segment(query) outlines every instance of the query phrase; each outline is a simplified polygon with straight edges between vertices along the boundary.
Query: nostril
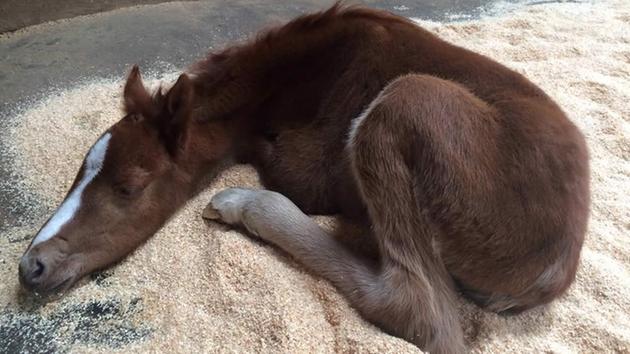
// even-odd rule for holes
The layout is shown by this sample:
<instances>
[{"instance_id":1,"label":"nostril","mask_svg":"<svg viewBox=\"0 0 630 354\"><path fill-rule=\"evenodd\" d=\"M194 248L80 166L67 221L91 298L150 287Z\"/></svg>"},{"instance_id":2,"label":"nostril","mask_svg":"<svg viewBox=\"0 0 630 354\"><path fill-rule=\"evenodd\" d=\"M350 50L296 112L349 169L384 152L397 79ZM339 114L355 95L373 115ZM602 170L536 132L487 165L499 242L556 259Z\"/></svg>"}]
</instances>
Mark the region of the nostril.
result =
<instances>
[{"instance_id":1,"label":"nostril","mask_svg":"<svg viewBox=\"0 0 630 354\"><path fill-rule=\"evenodd\" d=\"M31 290L38 286L38 285L42 280L42 278L47 270L45 263L37 256L27 254L22 257L20 262L19 269L19 279L21 284L27 289Z\"/></svg>"},{"instance_id":2,"label":"nostril","mask_svg":"<svg viewBox=\"0 0 630 354\"><path fill-rule=\"evenodd\" d=\"M45 267L43 263L39 260L36 260L34 269L32 273L32 278L36 278L40 276L44 273Z\"/></svg>"}]
</instances>

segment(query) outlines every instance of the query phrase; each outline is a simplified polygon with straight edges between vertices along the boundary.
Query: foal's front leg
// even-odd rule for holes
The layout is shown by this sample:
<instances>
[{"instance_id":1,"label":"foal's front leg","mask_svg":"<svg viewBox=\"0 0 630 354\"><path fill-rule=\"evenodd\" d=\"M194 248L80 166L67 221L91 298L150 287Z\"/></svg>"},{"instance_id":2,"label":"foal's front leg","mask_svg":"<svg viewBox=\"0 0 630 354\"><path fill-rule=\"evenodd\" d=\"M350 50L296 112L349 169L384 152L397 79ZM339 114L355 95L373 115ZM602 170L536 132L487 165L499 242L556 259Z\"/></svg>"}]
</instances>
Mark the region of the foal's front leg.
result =
<instances>
[{"instance_id":1,"label":"foal's front leg","mask_svg":"<svg viewBox=\"0 0 630 354\"><path fill-rule=\"evenodd\" d=\"M322 232L303 212L288 199L279 193L266 190L258 190L238 188L228 188L214 195L204 210L202 215L205 219L216 220L232 225L240 225L245 227L250 233L276 245L281 246L285 244L285 239L292 233L305 234Z\"/></svg>"},{"instance_id":2,"label":"foal's front leg","mask_svg":"<svg viewBox=\"0 0 630 354\"><path fill-rule=\"evenodd\" d=\"M255 190L236 188L230 188L220 192L214 196L203 212L203 218L217 220L233 225L242 225L251 233L283 249L312 270L330 280L343 292L358 296L374 284L374 273L367 260L359 258L345 249L343 245L322 229L309 217L302 212L294 203L280 193L264 190Z\"/></svg>"}]
</instances>

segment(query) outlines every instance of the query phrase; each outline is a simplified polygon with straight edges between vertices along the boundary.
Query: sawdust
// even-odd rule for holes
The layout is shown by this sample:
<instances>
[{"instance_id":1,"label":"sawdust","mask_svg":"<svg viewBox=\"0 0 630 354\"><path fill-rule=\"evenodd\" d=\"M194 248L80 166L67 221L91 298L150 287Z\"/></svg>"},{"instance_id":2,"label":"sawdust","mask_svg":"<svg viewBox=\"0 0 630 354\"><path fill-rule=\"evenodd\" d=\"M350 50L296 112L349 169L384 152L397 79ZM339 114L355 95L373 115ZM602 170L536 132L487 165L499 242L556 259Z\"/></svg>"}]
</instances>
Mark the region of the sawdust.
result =
<instances>
[{"instance_id":1,"label":"sawdust","mask_svg":"<svg viewBox=\"0 0 630 354\"><path fill-rule=\"evenodd\" d=\"M238 166L221 175L215 183L181 210L157 235L122 263L81 282L62 299L44 305L34 304L18 295L17 263L31 236L63 198L86 151L103 130L119 118L121 81L96 81L53 94L14 117L15 124L6 135L12 141L15 172L20 188L36 195L49 212L31 214L32 225L6 230L0 238L0 347L36 351L48 348L78 352L143 351L214 352L414 352L418 349L367 324L326 281L308 272L281 252L218 224L204 222L199 214L212 194L229 186L259 187L255 172L247 166ZM461 300L462 319L471 350L481 352L630 352L630 239L630 199L630 2L602 2L581 4L547 4L527 7L509 16L454 24L419 22L446 39L485 54L525 74L558 101L587 137L592 159L592 217L577 281L566 295L548 307L507 318L480 311L474 305ZM323 226L334 227L334 219L317 218ZM172 76L157 79L172 80Z\"/></svg>"}]
</instances>

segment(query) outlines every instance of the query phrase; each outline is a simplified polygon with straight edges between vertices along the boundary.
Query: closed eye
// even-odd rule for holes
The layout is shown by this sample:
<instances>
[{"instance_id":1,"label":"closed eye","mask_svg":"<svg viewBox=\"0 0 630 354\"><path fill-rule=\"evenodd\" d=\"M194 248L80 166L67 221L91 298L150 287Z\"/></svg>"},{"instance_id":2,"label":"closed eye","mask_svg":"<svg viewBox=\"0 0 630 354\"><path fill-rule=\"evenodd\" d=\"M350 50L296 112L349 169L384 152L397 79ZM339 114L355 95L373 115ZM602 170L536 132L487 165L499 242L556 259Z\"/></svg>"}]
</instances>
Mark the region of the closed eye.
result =
<instances>
[{"instance_id":1,"label":"closed eye","mask_svg":"<svg viewBox=\"0 0 630 354\"><path fill-rule=\"evenodd\" d=\"M151 173L139 166L127 166L118 171L118 175L113 178L113 189L117 195L124 199L133 199L139 196L146 187L152 181Z\"/></svg>"},{"instance_id":2,"label":"closed eye","mask_svg":"<svg viewBox=\"0 0 630 354\"><path fill-rule=\"evenodd\" d=\"M144 189L144 187L142 186L135 186L119 184L119 185L114 186L114 191L115 189L116 194L126 199L134 199L139 196Z\"/></svg>"}]
</instances>

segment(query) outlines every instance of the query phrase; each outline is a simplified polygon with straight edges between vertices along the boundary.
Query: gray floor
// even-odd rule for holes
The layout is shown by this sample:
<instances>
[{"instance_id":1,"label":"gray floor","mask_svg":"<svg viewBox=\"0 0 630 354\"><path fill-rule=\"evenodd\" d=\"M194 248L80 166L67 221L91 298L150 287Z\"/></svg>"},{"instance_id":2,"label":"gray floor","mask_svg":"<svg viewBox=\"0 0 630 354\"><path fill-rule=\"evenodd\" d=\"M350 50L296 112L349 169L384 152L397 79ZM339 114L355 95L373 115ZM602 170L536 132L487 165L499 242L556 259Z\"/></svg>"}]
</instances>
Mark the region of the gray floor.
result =
<instances>
[{"instance_id":1,"label":"gray floor","mask_svg":"<svg viewBox=\"0 0 630 354\"><path fill-rule=\"evenodd\" d=\"M204 54L208 49L245 36L266 24L285 20L305 12L326 8L332 1L311 0L291 1L234 0L227 5L225 1L216 0L201 2L182 2L127 8L47 25L21 33L9 34L9 38L0 39L0 100L5 106L25 96L32 95L54 84L65 85L87 76L106 76L124 73L129 63L139 63L144 66L154 64L158 61L184 65ZM486 0L441 0L415 1L367 0L360 3L388 10L405 16L441 20L451 15L464 14L476 16L494 2Z\"/></svg>"},{"instance_id":2,"label":"gray floor","mask_svg":"<svg viewBox=\"0 0 630 354\"><path fill-rule=\"evenodd\" d=\"M49 21L108 11L131 6L153 4L168 2L172 0L47 0L2 0L0 4L0 33L7 31L13 31L17 29ZM398 1L394 2L378 1L386 6L405 6L420 10L426 13L431 11L438 14L444 9L452 9L457 8L469 11L483 1L442 0L436 1L425 0L412 2ZM269 0L265 1L257 0L257 4L270 4L284 6L287 2ZM328 1L310 1L314 5L320 5ZM233 4L224 2L224 6L230 6ZM216 0L207 0L202 2L216 2ZM194 2L196 0L176 0Z\"/></svg>"}]
</instances>

